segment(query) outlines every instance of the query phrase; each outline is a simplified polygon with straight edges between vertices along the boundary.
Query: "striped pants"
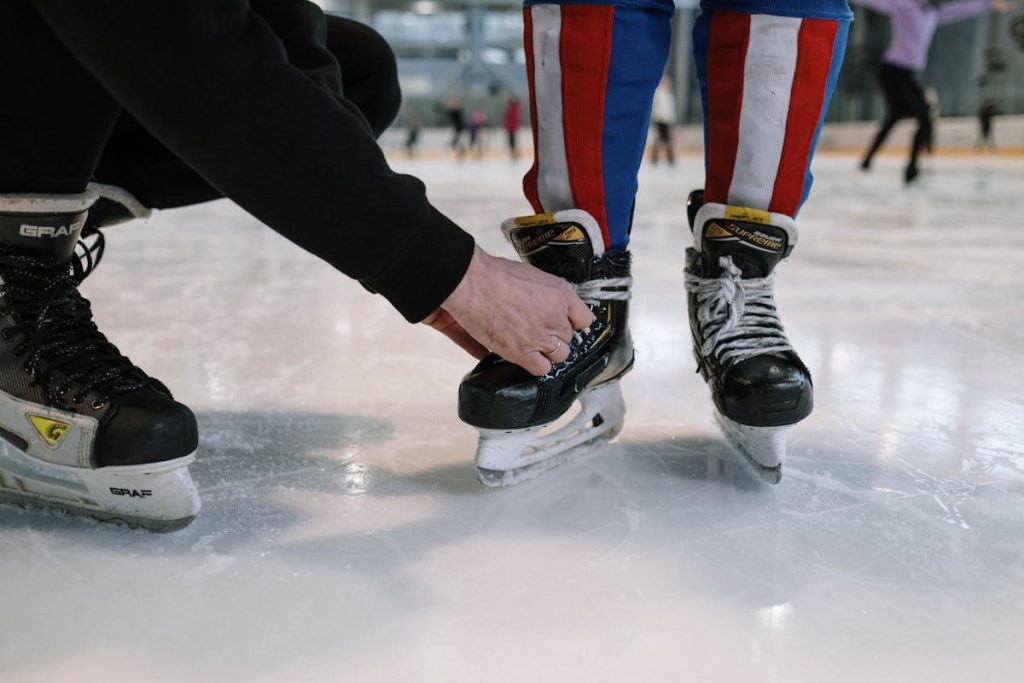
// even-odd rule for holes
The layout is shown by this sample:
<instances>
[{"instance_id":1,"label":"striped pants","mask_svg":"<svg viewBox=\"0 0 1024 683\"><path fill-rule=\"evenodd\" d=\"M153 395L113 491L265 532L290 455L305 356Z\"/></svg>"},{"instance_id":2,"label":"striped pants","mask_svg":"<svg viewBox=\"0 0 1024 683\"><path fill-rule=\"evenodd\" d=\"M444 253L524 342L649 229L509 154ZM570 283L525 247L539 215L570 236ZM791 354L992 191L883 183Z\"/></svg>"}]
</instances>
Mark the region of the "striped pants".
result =
<instances>
[{"instance_id":1,"label":"striped pants","mask_svg":"<svg viewBox=\"0 0 1024 683\"><path fill-rule=\"evenodd\" d=\"M653 94L668 61L673 0L527 0L524 7L526 52L536 161L524 180L524 192L537 213L576 208L588 211L601 224L607 250L618 251L627 248L639 168L648 130ZM828 103L837 80L852 15L845 0L704 0L694 31L694 52L705 116L705 201L733 204L795 216L809 192L812 180L809 167ZM680 187L680 206L688 188Z\"/></svg>"}]
</instances>

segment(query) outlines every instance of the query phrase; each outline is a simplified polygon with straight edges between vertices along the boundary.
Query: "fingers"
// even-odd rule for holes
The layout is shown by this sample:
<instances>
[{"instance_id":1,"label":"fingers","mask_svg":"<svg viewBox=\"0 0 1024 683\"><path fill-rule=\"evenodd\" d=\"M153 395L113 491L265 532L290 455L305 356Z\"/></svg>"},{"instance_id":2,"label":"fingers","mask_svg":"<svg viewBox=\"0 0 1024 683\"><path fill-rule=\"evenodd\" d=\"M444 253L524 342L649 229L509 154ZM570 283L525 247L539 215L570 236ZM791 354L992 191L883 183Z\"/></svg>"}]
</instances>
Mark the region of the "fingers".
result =
<instances>
[{"instance_id":1,"label":"fingers","mask_svg":"<svg viewBox=\"0 0 1024 683\"><path fill-rule=\"evenodd\" d=\"M553 363L561 363L566 361L569 355L570 348L568 343L558 337L554 337L552 341L554 345L551 349L543 351L544 356Z\"/></svg>"},{"instance_id":2,"label":"fingers","mask_svg":"<svg viewBox=\"0 0 1024 683\"><path fill-rule=\"evenodd\" d=\"M440 330L475 355L479 350L478 343L534 375L543 375L549 373L553 364L567 361L575 329L583 329L593 324L593 314L565 280L527 265L491 256L477 248L466 274L442 306L444 313L428 318L427 323ZM461 332L444 316L458 321Z\"/></svg>"},{"instance_id":3,"label":"fingers","mask_svg":"<svg viewBox=\"0 0 1024 683\"><path fill-rule=\"evenodd\" d=\"M568 315L569 321L575 330L581 330L590 326L594 321L594 315L586 304L573 292L570 297Z\"/></svg>"},{"instance_id":4,"label":"fingers","mask_svg":"<svg viewBox=\"0 0 1024 683\"><path fill-rule=\"evenodd\" d=\"M507 359L520 366L528 372L536 376L543 376L552 370L552 362L538 350L527 354L523 357L519 359Z\"/></svg>"},{"instance_id":5,"label":"fingers","mask_svg":"<svg viewBox=\"0 0 1024 683\"><path fill-rule=\"evenodd\" d=\"M460 325L455 325L442 330L442 333L457 344L461 348L478 360L481 360L488 355L489 350L474 338Z\"/></svg>"},{"instance_id":6,"label":"fingers","mask_svg":"<svg viewBox=\"0 0 1024 683\"><path fill-rule=\"evenodd\" d=\"M439 308L421 322L428 325L446 336L478 360L483 359L489 352L487 348L477 340L468 332L443 308Z\"/></svg>"}]
</instances>

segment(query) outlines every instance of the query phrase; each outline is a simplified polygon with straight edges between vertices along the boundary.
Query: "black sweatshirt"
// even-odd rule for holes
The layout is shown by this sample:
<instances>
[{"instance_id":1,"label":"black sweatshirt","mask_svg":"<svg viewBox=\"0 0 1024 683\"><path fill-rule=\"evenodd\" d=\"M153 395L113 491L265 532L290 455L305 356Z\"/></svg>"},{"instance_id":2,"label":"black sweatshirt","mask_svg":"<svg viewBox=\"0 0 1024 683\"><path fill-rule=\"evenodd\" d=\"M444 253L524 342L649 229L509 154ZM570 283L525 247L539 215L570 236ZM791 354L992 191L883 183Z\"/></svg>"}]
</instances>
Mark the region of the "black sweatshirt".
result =
<instances>
[{"instance_id":1,"label":"black sweatshirt","mask_svg":"<svg viewBox=\"0 0 1024 683\"><path fill-rule=\"evenodd\" d=\"M473 253L474 239L429 204L420 180L391 171L364 116L342 95L337 63L323 45L325 29L321 11L303 0L30 0L12 0L17 4L30 4L46 23L53 38L62 43L102 86L156 138L196 170L209 184L290 240L386 297L410 322L419 321L440 305L462 279ZM60 79L59 70L35 60L18 66L32 78ZM45 38L0 22L0 40L24 43ZM85 112L90 102L67 102Z\"/></svg>"}]
</instances>

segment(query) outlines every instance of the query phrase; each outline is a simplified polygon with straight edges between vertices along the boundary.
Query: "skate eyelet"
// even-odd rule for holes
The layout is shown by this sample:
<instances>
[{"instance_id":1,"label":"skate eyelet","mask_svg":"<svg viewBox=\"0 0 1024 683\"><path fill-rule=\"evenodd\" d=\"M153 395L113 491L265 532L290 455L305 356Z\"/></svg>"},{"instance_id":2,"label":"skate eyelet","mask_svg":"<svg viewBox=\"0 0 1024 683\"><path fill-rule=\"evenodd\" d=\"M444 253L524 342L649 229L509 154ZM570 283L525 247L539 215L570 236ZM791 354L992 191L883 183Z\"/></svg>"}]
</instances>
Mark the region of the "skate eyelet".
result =
<instances>
[{"instance_id":1,"label":"skate eyelet","mask_svg":"<svg viewBox=\"0 0 1024 683\"><path fill-rule=\"evenodd\" d=\"M105 401L94 400L91 405L92 410L101 410L105 405Z\"/></svg>"},{"instance_id":2,"label":"skate eyelet","mask_svg":"<svg viewBox=\"0 0 1024 683\"><path fill-rule=\"evenodd\" d=\"M0 338L5 342L9 342L13 340L13 335L8 332L5 328L3 331L0 331Z\"/></svg>"},{"instance_id":3,"label":"skate eyelet","mask_svg":"<svg viewBox=\"0 0 1024 683\"><path fill-rule=\"evenodd\" d=\"M84 397L79 395L77 396L73 396L71 400L72 403L76 405L81 404L84 399Z\"/></svg>"}]
</instances>

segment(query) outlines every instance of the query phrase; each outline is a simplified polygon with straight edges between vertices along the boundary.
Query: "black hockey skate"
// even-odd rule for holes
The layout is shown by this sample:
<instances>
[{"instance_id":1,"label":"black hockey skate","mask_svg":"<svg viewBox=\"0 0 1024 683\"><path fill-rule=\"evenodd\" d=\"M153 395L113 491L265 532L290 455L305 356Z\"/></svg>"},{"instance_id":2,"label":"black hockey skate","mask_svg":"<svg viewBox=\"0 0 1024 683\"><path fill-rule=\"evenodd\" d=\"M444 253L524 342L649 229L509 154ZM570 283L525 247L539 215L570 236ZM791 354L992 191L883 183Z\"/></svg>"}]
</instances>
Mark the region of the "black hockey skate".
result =
<instances>
[{"instance_id":1,"label":"black hockey skate","mask_svg":"<svg viewBox=\"0 0 1024 683\"><path fill-rule=\"evenodd\" d=\"M774 268L795 246L798 234L791 218L746 208L704 203L702 191L691 193L688 210L696 247L687 250L686 281L690 322L698 371L709 385L719 421L728 439L768 483L779 483L785 451L785 428L806 418L813 408L813 389L810 374L787 339L774 302Z\"/></svg>"},{"instance_id":2,"label":"black hockey skate","mask_svg":"<svg viewBox=\"0 0 1024 683\"><path fill-rule=\"evenodd\" d=\"M538 378L523 369L492 354L463 379L459 393L459 418L481 431L476 460L479 479L490 487L508 486L530 478L585 453L587 446L600 439L612 440L622 428L625 410L618 381L633 365L633 348L627 324L628 302L632 282L629 253L604 253L601 231L595 220L583 210L567 211L511 220L502 225L505 234L525 262L569 281L592 310L596 321L587 329L577 333L570 345L568 360L555 365L548 375ZM547 432L543 431L567 413L578 399L582 405L579 413L563 426Z\"/></svg>"},{"instance_id":3,"label":"black hockey skate","mask_svg":"<svg viewBox=\"0 0 1024 683\"><path fill-rule=\"evenodd\" d=\"M157 531L170 531L187 525L199 511L199 499L187 469L197 448L197 425L191 410L173 400L165 386L132 364L95 326L89 303L77 289L103 256L103 235L95 230L88 245L79 239L96 192L89 191L81 195L59 196L0 195L0 467L0 500L57 508L105 520L115 520Z\"/></svg>"}]
</instances>

